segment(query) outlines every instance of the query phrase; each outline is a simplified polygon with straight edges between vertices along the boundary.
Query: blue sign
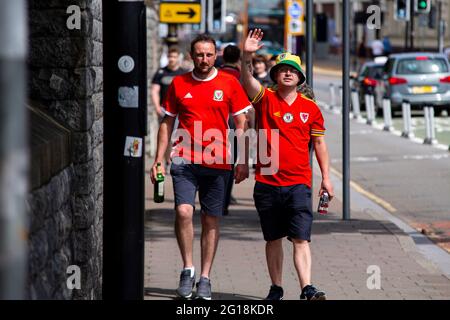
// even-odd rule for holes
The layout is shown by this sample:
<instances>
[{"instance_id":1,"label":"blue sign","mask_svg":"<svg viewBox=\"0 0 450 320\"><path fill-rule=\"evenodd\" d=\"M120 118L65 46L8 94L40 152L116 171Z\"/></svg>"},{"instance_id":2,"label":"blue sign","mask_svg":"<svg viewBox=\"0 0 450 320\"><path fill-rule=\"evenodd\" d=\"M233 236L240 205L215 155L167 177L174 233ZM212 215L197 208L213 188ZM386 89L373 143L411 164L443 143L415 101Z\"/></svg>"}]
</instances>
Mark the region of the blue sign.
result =
<instances>
[{"instance_id":1,"label":"blue sign","mask_svg":"<svg viewBox=\"0 0 450 320\"><path fill-rule=\"evenodd\" d=\"M289 8L289 10L288 10L291 17L295 19L299 18L302 14L302 8L299 4L298 2L294 2Z\"/></svg>"}]
</instances>

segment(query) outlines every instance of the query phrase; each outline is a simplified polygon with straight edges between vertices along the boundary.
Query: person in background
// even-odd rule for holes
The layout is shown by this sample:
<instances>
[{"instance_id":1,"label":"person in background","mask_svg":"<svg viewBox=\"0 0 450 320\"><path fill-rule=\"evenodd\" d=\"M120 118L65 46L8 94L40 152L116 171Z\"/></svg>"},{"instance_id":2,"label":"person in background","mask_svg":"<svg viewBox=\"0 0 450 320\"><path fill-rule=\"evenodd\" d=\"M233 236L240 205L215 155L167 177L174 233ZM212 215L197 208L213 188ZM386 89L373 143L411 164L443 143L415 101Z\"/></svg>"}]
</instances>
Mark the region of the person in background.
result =
<instances>
[{"instance_id":1,"label":"person in background","mask_svg":"<svg viewBox=\"0 0 450 320\"><path fill-rule=\"evenodd\" d=\"M233 76L238 80L240 80L240 60L241 50L235 45L228 45L223 51L223 65L221 66L221 70Z\"/></svg>"},{"instance_id":2,"label":"person in background","mask_svg":"<svg viewBox=\"0 0 450 320\"><path fill-rule=\"evenodd\" d=\"M360 42L360 43L357 50L358 61L359 63L358 67L361 67L364 63L367 57L367 52L364 39Z\"/></svg>"},{"instance_id":3,"label":"person in background","mask_svg":"<svg viewBox=\"0 0 450 320\"><path fill-rule=\"evenodd\" d=\"M161 122L164 116L164 111L162 107L161 107L166 97L168 89L172 81L175 76L180 75L188 71L182 68L181 67L180 58L180 54L178 48L174 47L169 48L167 56L168 62L167 66L159 69L155 74L152 81L151 92L151 98L160 122ZM165 163L166 169L170 163L170 156L171 148L167 148L165 156Z\"/></svg>"},{"instance_id":4,"label":"person in background","mask_svg":"<svg viewBox=\"0 0 450 320\"><path fill-rule=\"evenodd\" d=\"M277 55L272 55L270 59L268 60L267 65L268 72L270 72L270 70L276 63L276 61Z\"/></svg>"},{"instance_id":5,"label":"person in background","mask_svg":"<svg viewBox=\"0 0 450 320\"><path fill-rule=\"evenodd\" d=\"M330 50L332 54L339 55L341 51L341 40L339 35L337 34L335 34L331 37L330 42Z\"/></svg>"},{"instance_id":6,"label":"person in background","mask_svg":"<svg viewBox=\"0 0 450 320\"><path fill-rule=\"evenodd\" d=\"M383 53L386 57L387 56L392 53L392 46L390 41L389 36L384 36L383 39Z\"/></svg>"},{"instance_id":7,"label":"person in background","mask_svg":"<svg viewBox=\"0 0 450 320\"><path fill-rule=\"evenodd\" d=\"M217 68L219 68L224 64L223 55L224 50L226 46L226 44L223 44L221 42L219 46L218 44L217 57L214 66Z\"/></svg>"},{"instance_id":8,"label":"person in background","mask_svg":"<svg viewBox=\"0 0 450 320\"><path fill-rule=\"evenodd\" d=\"M372 58L375 58L383 55L384 47L382 40L376 39L371 42Z\"/></svg>"},{"instance_id":9,"label":"person in background","mask_svg":"<svg viewBox=\"0 0 450 320\"><path fill-rule=\"evenodd\" d=\"M229 74L233 76L238 80L240 79L240 73L241 51L237 46L233 45L228 45L223 52L223 61L224 63L221 68L222 71ZM232 190L234 182L234 165L233 168L230 172L230 176L228 181L228 185L226 191L224 210L224 215L229 215L229 204L237 204L237 200L232 196ZM237 154L237 140L234 136L234 145L232 157L234 163L236 162ZM233 120L230 115L228 122L229 127L233 130L236 128Z\"/></svg>"},{"instance_id":10,"label":"person in background","mask_svg":"<svg viewBox=\"0 0 450 320\"><path fill-rule=\"evenodd\" d=\"M262 55L257 55L253 58L252 63L253 61L254 75L255 79L257 80L266 88L273 84L273 82L270 77L269 74L268 69L267 62L266 58Z\"/></svg>"},{"instance_id":11,"label":"person in background","mask_svg":"<svg viewBox=\"0 0 450 320\"><path fill-rule=\"evenodd\" d=\"M194 65L191 57L188 51L182 56L181 68L185 70L187 71L185 72L191 72L194 67Z\"/></svg>"}]
</instances>

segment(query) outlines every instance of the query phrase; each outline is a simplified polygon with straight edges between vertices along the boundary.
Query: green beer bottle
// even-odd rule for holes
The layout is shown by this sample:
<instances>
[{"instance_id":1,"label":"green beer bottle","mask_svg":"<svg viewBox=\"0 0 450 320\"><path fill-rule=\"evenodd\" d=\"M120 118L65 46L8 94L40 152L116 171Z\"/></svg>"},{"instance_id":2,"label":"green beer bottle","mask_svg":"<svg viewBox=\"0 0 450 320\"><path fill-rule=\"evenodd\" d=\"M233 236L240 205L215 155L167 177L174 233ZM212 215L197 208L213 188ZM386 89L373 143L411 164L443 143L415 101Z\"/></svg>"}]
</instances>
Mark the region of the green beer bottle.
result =
<instances>
[{"instance_id":1,"label":"green beer bottle","mask_svg":"<svg viewBox=\"0 0 450 320\"><path fill-rule=\"evenodd\" d=\"M157 163L157 172L156 181L154 187L154 202L156 203L160 203L164 201L164 175L162 174L161 163Z\"/></svg>"}]
</instances>

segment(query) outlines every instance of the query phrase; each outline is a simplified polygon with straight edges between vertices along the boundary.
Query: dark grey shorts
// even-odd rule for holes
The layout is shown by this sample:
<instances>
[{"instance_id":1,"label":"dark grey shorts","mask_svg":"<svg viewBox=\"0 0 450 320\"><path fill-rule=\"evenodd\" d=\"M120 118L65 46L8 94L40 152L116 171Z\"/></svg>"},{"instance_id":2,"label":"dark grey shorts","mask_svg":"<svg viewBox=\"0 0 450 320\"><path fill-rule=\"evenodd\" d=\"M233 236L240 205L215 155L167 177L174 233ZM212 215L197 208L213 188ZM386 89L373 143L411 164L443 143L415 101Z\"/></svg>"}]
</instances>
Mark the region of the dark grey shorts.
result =
<instances>
[{"instance_id":1,"label":"dark grey shorts","mask_svg":"<svg viewBox=\"0 0 450 320\"><path fill-rule=\"evenodd\" d=\"M274 186L260 182L256 182L254 189L254 197L255 205L259 215L261 226L265 241L271 241L276 240L287 236L290 239L297 239L310 241L313 217L311 203L311 190L308 186L301 184L285 187Z\"/></svg>"},{"instance_id":2,"label":"dark grey shorts","mask_svg":"<svg viewBox=\"0 0 450 320\"><path fill-rule=\"evenodd\" d=\"M206 213L210 215L219 216L223 216L224 204L227 184L229 177L229 170L217 169L204 167L198 164L178 164L172 163L170 171L173 181L175 200L175 207L184 204L191 204L195 209L195 198L197 190L199 191L199 199L202 212Z\"/></svg>"}]
</instances>

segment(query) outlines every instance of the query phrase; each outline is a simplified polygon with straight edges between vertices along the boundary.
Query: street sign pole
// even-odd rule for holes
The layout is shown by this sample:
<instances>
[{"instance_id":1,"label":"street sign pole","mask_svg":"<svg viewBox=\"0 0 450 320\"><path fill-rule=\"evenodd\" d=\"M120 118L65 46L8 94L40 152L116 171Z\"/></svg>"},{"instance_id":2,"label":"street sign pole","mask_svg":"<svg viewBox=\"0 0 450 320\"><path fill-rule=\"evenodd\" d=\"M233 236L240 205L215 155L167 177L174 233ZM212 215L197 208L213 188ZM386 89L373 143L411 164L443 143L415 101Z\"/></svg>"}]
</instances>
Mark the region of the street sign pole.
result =
<instances>
[{"instance_id":1,"label":"street sign pole","mask_svg":"<svg viewBox=\"0 0 450 320\"><path fill-rule=\"evenodd\" d=\"M313 28L313 0L306 0L306 80L309 86L313 89ZM310 165L312 173L313 178L313 165L314 146L310 141L309 145ZM313 189L313 179L311 181L311 189Z\"/></svg>"},{"instance_id":2,"label":"street sign pole","mask_svg":"<svg viewBox=\"0 0 450 320\"><path fill-rule=\"evenodd\" d=\"M147 131L147 115L146 104L147 100L146 67L146 9L143 0L121 0L117 1L103 0L104 105L104 220L103 229L104 235L103 250L103 298L110 300L143 300L144 242L144 144Z\"/></svg>"},{"instance_id":3,"label":"street sign pole","mask_svg":"<svg viewBox=\"0 0 450 320\"><path fill-rule=\"evenodd\" d=\"M204 32L205 34L209 34L210 30L209 29L208 16L209 18L209 0L205 0L203 6L204 6L202 10L204 10L202 20L204 20L204 22L202 22L204 25Z\"/></svg>"},{"instance_id":4,"label":"street sign pole","mask_svg":"<svg viewBox=\"0 0 450 320\"><path fill-rule=\"evenodd\" d=\"M443 20L442 19L442 3L440 0L437 4L438 8L438 17L437 21L438 21L437 25L438 31L438 52L443 53L444 43L444 25L445 21Z\"/></svg>"},{"instance_id":5,"label":"street sign pole","mask_svg":"<svg viewBox=\"0 0 450 320\"><path fill-rule=\"evenodd\" d=\"M343 58L342 67L343 71L342 84L343 92L342 103L343 143L343 220L350 220L350 125L349 121L350 93L350 85L349 87L350 79L349 75L350 73L350 34L349 30L350 18L350 5L349 0L343 0Z\"/></svg>"},{"instance_id":6,"label":"street sign pole","mask_svg":"<svg viewBox=\"0 0 450 320\"><path fill-rule=\"evenodd\" d=\"M410 51L413 51L414 49L414 44L415 30L414 13L414 6L410 6L411 10L410 17L410 30L409 34L410 38Z\"/></svg>"},{"instance_id":7,"label":"street sign pole","mask_svg":"<svg viewBox=\"0 0 450 320\"><path fill-rule=\"evenodd\" d=\"M306 0L306 17L307 21L306 26L306 73L307 83L313 88L313 0Z\"/></svg>"}]
</instances>

